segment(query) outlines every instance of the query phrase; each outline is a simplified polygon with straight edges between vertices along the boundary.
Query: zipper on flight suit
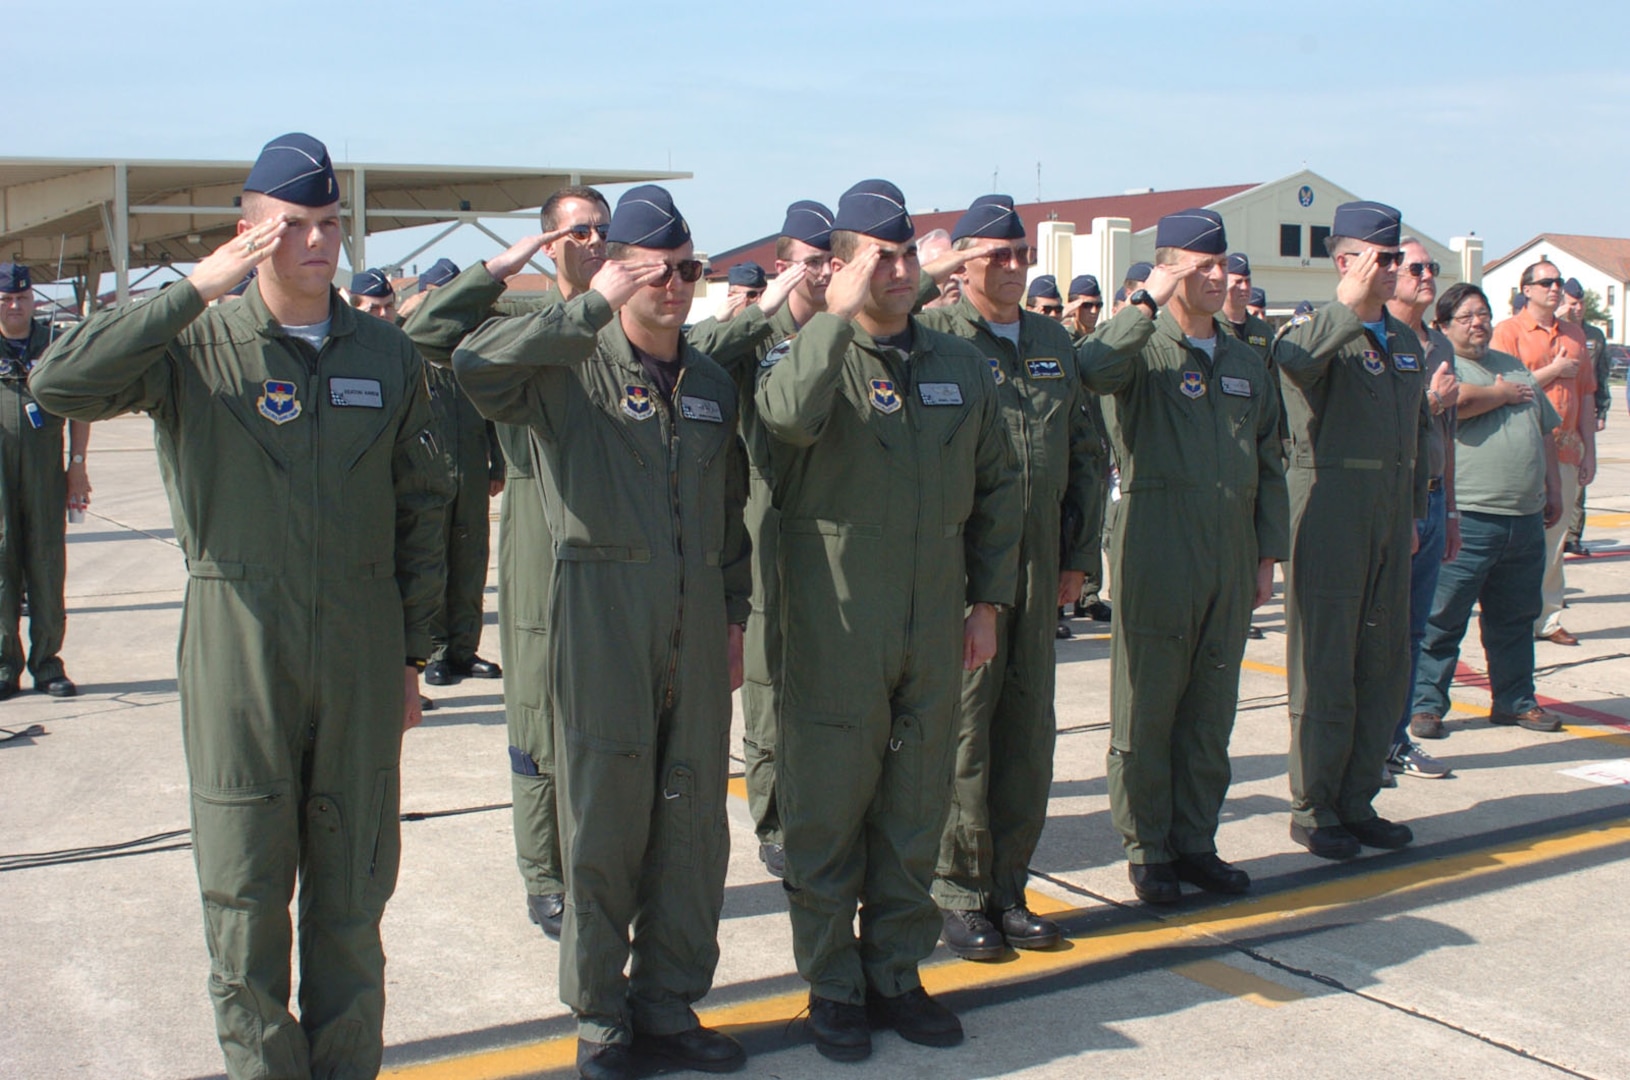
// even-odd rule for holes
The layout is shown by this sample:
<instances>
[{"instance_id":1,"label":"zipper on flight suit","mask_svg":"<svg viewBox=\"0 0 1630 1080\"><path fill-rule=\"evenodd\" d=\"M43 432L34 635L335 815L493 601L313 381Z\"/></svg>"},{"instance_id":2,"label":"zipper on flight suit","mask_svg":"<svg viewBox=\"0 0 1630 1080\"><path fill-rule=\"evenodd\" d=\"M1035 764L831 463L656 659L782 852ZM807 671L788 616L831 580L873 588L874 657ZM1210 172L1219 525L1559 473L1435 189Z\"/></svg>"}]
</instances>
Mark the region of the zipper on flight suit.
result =
<instances>
[{"instance_id":1,"label":"zipper on flight suit","mask_svg":"<svg viewBox=\"0 0 1630 1080\"><path fill-rule=\"evenodd\" d=\"M285 333L282 339L286 348L293 352L307 372L308 384L302 388L312 409L310 427L311 461L310 467L311 487L312 536L314 543L318 534L317 523L321 519L320 506L320 438L319 411L314 390L322 357L333 340L332 333L327 337L321 349L313 351L308 344ZM315 630L318 624L318 609L321 590L316 575L322 563L322 552L317 552L311 563L311 602L308 625ZM308 718L307 749L315 747L318 718L314 696ZM312 633L309 645L308 670L314 671L318 662L319 634Z\"/></svg>"},{"instance_id":2,"label":"zipper on flight suit","mask_svg":"<svg viewBox=\"0 0 1630 1080\"><path fill-rule=\"evenodd\" d=\"M685 564L682 529L682 511L680 498L678 417L674 409L674 402L679 401L679 392L687 369L682 366L669 399L663 402L666 440L668 444L668 477L675 546L678 559L678 583L674 624L670 642L670 652L663 708L671 708L674 702L674 689L681 638L684 606Z\"/></svg>"}]
</instances>

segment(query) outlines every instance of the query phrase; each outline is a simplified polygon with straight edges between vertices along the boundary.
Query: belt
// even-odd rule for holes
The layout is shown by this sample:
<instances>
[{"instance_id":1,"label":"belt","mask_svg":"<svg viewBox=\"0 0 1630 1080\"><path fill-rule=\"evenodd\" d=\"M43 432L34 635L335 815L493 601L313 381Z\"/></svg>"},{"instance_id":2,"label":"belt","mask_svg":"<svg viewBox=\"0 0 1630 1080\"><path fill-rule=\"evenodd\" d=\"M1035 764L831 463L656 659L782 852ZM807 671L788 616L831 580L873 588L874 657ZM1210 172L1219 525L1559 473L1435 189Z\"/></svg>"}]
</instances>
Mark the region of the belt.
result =
<instances>
[{"instance_id":1,"label":"belt","mask_svg":"<svg viewBox=\"0 0 1630 1080\"><path fill-rule=\"evenodd\" d=\"M1441 475L1429 478L1428 487L1429 493L1435 493L1441 491L1444 485L1444 479Z\"/></svg>"}]
</instances>

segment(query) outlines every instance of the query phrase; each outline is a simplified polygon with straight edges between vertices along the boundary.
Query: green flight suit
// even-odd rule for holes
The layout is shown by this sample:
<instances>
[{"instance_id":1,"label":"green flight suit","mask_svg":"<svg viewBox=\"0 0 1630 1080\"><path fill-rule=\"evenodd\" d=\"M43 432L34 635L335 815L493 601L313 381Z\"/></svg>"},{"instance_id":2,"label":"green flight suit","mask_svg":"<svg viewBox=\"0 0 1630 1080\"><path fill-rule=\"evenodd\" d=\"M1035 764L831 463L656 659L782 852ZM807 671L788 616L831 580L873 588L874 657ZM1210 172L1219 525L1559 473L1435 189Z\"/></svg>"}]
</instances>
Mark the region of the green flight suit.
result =
<instances>
[{"instance_id":1,"label":"green flight suit","mask_svg":"<svg viewBox=\"0 0 1630 1080\"><path fill-rule=\"evenodd\" d=\"M1288 555L1288 509L1279 426L1279 394L1261 357L1218 324L1214 357L1190 343L1170 312L1162 311L1141 354L1097 355L1083 364L1089 387L1107 396L1106 416L1121 467L1122 497L1111 562L1117 594L1112 623L1112 723L1106 770L1113 819L1131 863L1166 863L1179 856L1214 852L1219 815L1231 777L1228 750L1260 559Z\"/></svg>"},{"instance_id":2,"label":"green flight suit","mask_svg":"<svg viewBox=\"0 0 1630 1080\"><path fill-rule=\"evenodd\" d=\"M955 779L932 891L941 909L1001 910L1024 903L1029 864L1046 822L1056 738L1054 703L1059 571L1086 569L1097 554L1086 530L1089 504L1103 501L1103 474L1096 470L1101 445L1082 406L1088 394L1081 380L1077 353L1063 324L1033 312L1021 312L1019 346L995 334L968 298L950 307L924 310L918 322L969 341L989 363L1007 432L1015 449L1023 501L1017 589L999 620L998 649L992 663L963 674L955 753ZM1086 344L1084 358L1119 351L1134 354L1148 337L1151 322L1140 310L1116 321L1103 341Z\"/></svg>"},{"instance_id":3,"label":"green flight suit","mask_svg":"<svg viewBox=\"0 0 1630 1080\"><path fill-rule=\"evenodd\" d=\"M528 426L556 557L549 586L549 690L554 717L567 902L561 939L561 996L579 1018L579 1038L601 1043L629 1041L634 1031L669 1035L697 1026L691 1006L709 990L718 955L717 933L728 853L725 807L731 706L726 644L729 625L746 622L751 575L741 512L746 486L745 463L735 432L735 387L720 367L685 344L673 402L662 398L602 296L592 291L561 305L517 317L490 320L464 341L452 358L462 386L490 420Z\"/></svg>"},{"instance_id":4,"label":"green flight suit","mask_svg":"<svg viewBox=\"0 0 1630 1080\"><path fill-rule=\"evenodd\" d=\"M483 627L485 590L490 551L490 483L505 477L504 459L491 423L486 422L461 391L451 370L443 364L430 363L425 370L440 439L456 482L456 490L445 511L446 582L444 600L432 625L433 660L467 665L477 654Z\"/></svg>"},{"instance_id":5,"label":"green flight suit","mask_svg":"<svg viewBox=\"0 0 1630 1080\"><path fill-rule=\"evenodd\" d=\"M381 1066L384 987L379 921L396 882L399 857L399 759L404 709L404 658L428 653L430 620L442 586L436 525L446 489L420 358L399 329L350 308L331 290L331 336L319 353L277 326L253 282L240 301L208 309L190 282L180 282L148 299L94 315L59 339L30 378L40 402L59 415L92 422L139 410L154 418L158 456L189 575L177 660L194 845L211 965L209 984L228 1073L233 1078L373 1077ZM288 908L298 882L300 1018L288 1011L292 930Z\"/></svg>"},{"instance_id":6,"label":"green flight suit","mask_svg":"<svg viewBox=\"0 0 1630 1080\"><path fill-rule=\"evenodd\" d=\"M1599 422L1606 419L1611 410L1611 388L1610 384L1611 360L1608 355L1605 335L1600 328L1590 323L1579 323L1587 341L1587 355L1593 365L1597 387L1594 393L1595 414ZM1567 539L1574 544L1581 540L1585 520L1587 486L1580 485L1576 504L1572 511Z\"/></svg>"},{"instance_id":7,"label":"green flight suit","mask_svg":"<svg viewBox=\"0 0 1630 1080\"><path fill-rule=\"evenodd\" d=\"M60 653L65 630L65 521L67 497L63 420L38 406L26 385L26 369L45 353L52 337L48 324L34 322L23 357L14 356L9 343L0 342L0 357L7 365L0 377L0 504L4 527L0 535L0 681L20 681L25 666L37 687L65 675ZM20 607L25 591L29 601L29 647L25 658L20 631Z\"/></svg>"},{"instance_id":8,"label":"green flight suit","mask_svg":"<svg viewBox=\"0 0 1630 1080\"><path fill-rule=\"evenodd\" d=\"M769 437L759 420L754 394L760 365L799 330L785 303L767 318L755 304L724 324L710 318L692 327L688 335L691 344L723 366L738 386L739 429L746 448L749 470L749 492L743 518L752 544L753 587L744 645L744 681L741 691L744 720L743 759L749 810L760 844L779 844L784 841L775 796L775 732L782 649L779 610L779 581L775 569L780 515L773 505Z\"/></svg>"},{"instance_id":9,"label":"green flight suit","mask_svg":"<svg viewBox=\"0 0 1630 1080\"><path fill-rule=\"evenodd\" d=\"M548 587L553 561L553 546L543 505L543 489L533 467L528 428L503 424L494 426L507 468L498 526L498 619L512 798L512 828L518 867L527 893L538 897L564 893L564 883L557 804L555 739L546 678L548 655ZM479 261L427 297L403 327L432 366L447 369L453 349L491 315L518 315L564 302L556 288L534 301L503 301L505 283L494 279Z\"/></svg>"},{"instance_id":10,"label":"green flight suit","mask_svg":"<svg viewBox=\"0 0 1630 1080\"><path fill-rule=\"evenodd\" d=\"M914 321L911 353L880 346L854 324L823 312L810 318L785 355L763 372L757 396L761 420L770 434L776 505L781 513L779 561L784 651L777 745L777 798L786 845L787 881L797 965L817 996L859 1005L868 986L889 997L919 987L918 965L934 947L942 921L929 891L953 777L965 603L1010 603L1016 592L1023 498L990 367L977 348ZM860 940L852 929L860 903Z\"/></svg>"},{"instance_id":11,"label":"green flight suit","mask_svg":"<svg viewBox=\"0 0 1630 1080\"><path fill-rule=\"evenodd\" d=\"M1106 543L1106 520L1109 504L1111 473L1113 465L1110 442L1104 420L1100 400L1096 394L1089 393L1083 396L1080 408L1090 426L1096 440L1092 463L1093 474L1096 482L1096 493L1084 508L1083 534L1090 551L1085 557L1084 577L1080 603L1086 605L1102 602L1104 557ZM1077 336L1072 343L1079 352L1088 342L1099 338L1098 330L1106 328L1110 319L1102 319L1093 334Z\"/></svg>"},{"instance_id":12,"label":"green flight suit","mask_svg":"<svg viewBox=\"0 0 1630 1080\"><path fill-rule=\"evenodd\" d=\"M1386 314L1387 342L1377 342L1351 309L1337 301L1291 322L1275 341L1272 357L1279 374L1291 439L1287 476L1291 513L1291 553L1286 596L1288 688L1292 733L1289 767L1293 820L1308 828L1369 820L1382 769L1409 687L1409 587L1414 520L1426 517L1430 415L1424 406L1425 352L1411 328Z\"/></svg>"}]
</instances>

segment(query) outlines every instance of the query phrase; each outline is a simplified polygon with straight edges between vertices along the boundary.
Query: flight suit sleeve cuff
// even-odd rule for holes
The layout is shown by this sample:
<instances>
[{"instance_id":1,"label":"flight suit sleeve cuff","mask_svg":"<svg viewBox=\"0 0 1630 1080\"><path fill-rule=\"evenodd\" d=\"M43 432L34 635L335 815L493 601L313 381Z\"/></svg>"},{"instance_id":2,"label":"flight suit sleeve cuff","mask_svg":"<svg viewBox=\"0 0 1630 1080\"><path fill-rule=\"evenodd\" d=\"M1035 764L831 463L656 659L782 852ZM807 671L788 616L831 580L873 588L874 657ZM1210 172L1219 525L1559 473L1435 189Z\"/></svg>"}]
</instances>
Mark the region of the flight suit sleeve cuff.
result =
<instances>
[{"instance_id":1,"label":"flight suit sleeve cuff","mask_svg":"<svg viewBox=\"0 0 1630 1080\"><path fill-rule=\"evenodd\" d=\"M405 632L405 656L416 657L429 657L433 651L433 647L429 633L423 632L416 632L410 629Z\"/></svg>"},{"instance_id":2,"label":"flight suit sleeve cuff","mask_svg":"<svg viewBox=\"0 0 1630 1080\"><path fill-rule=\"evenodd\" d=\"M576 302L580 303L582 316L597 332L608 325L616 314L603 295L591 289L583 294Z\"/></svg>"},{"instance_id":3,"label":"flight suit sleeve cuff","mask_svg":"<svg viewBox=\"0 0 1630 1080\"><path fill-rule=\"evenodd\" d=\"M745 595L726 595L726 605L727 623L731 625L744 625L748 620L751 609L750 597Z\"/></svg>"}]
</instances>

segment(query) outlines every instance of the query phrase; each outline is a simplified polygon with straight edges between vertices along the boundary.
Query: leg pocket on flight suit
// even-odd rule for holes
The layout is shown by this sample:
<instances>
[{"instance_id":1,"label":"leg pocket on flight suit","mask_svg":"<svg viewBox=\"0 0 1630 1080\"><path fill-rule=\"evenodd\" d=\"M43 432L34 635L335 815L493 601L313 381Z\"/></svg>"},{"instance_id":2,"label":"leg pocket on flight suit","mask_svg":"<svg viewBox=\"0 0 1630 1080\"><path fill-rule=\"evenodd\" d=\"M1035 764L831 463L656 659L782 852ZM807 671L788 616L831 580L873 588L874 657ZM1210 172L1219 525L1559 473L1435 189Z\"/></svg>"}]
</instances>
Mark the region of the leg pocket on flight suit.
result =
<instances>
[{"instance_id":1,"label":"leg pocket on flight suit","mask_svg":"<svg viewBox=\"0 0 1630 1080\"><path fill-rule=\"evenodd\" d=\"M893 717L885 756L883 786L884 810L911 819L921 815L925 804L924 735L920 720L911 714Z\"/></svg>"},{"instance_id":2,"label":"leg pocket on flight suit","mask_svg":"<svg viewBox=\"0 0 1630 1080\"><path fill-rule=\"evenodd\" d=\"M680 869L691 869L696 863L695 845L697 837L696 778L691 768L684 765L673 765L668 772L661 791L662 805L658 826L661 831L659 848L663 862L672 867Z\"/></svg>"},{"instance_id":3,"label":"leg pocket on flight suit","mask_svg":"<svg viewBox=\"0 0 1630 1080\"><path fill-rule=\"evenodd\" d=\"M1187 668L1188 638L1182 633L1146 625L1135 625L1123 619L1113 632L1125 637L1119 644L1119 655L1124 656L1124 672L1113 675L1110 749L1112 753L1130 753L1134 748L1132 728L1135 716L1146 708L1158 708L1164 704L1149 699L1167 699L1174 705L1183 688L1172 683ZM1123 706L1117 708L1113 702L1122 697L1126 700Z\"/></svg>"},{"instance_id":4,"label":"leg pocket on flight suit","mask_svg":"<svg viewBox=\"0 0 1630 1080\"><path fill-rule=\"evenodd\" d=\"M370 816L366 824L371 841L367 860L360 870L363 875L362 895L370 909L381 909L394 891L399 869L401 850L399 808L399 768L380 769L376 777Z\"/></svg>"}]
</instances>

